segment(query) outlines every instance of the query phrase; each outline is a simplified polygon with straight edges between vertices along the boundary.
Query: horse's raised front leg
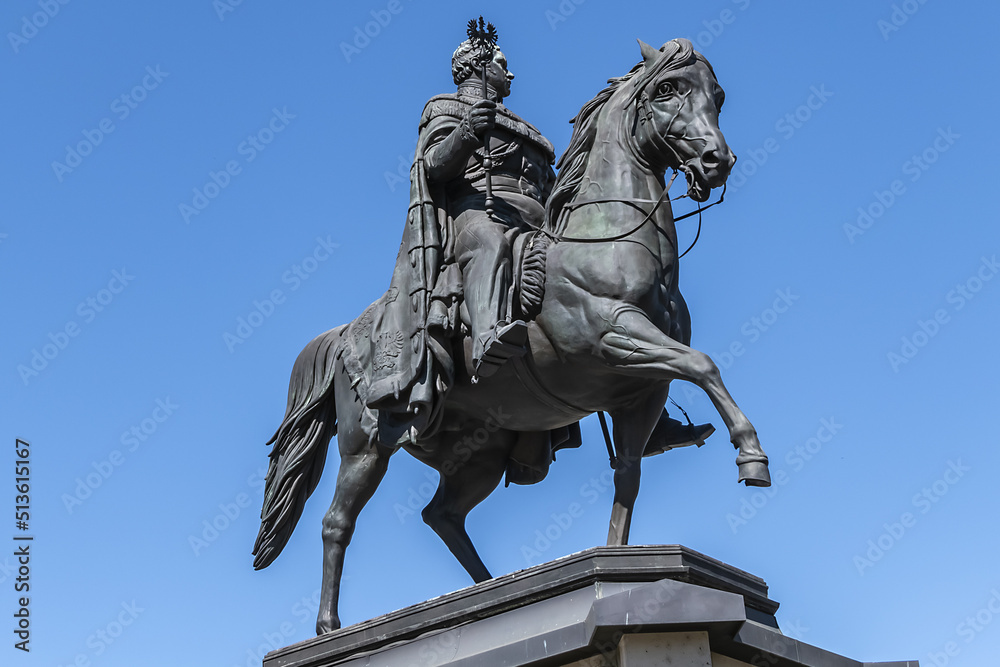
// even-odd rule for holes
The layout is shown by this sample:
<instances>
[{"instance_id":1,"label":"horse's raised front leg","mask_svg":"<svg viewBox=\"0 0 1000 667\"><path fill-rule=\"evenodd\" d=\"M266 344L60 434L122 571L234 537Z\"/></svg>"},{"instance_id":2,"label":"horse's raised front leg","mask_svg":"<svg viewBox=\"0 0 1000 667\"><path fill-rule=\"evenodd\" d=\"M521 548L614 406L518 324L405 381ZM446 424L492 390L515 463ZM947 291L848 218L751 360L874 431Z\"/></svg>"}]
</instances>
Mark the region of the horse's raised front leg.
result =
<instances>
[{"instance_id":1,"label":"horse's raised front leg","mask_svg":"<svg viewBox=\"0 0 1000 667\"><path fill-rule=\"evenodd\" d=\"M739 468L739 480L750 486L770 486L770 478L767 465L768 459L761 447L755 429L728 392L716 365L709 356L671 339L653 324L642 311L624 307L613 315L612 324L601 340L601 352L610 365L621 373L664 380L680 379L694 383L704 390L712 401L730 432L731 441L739 451L736 461Z\"/></svg>"},{"instance_id":2,"label":"horse's raised front leg","mask_svg":"<svg viewBox=\"0 0 1000 667\"><path fill-rule=\"evenodd\" d=\"M642 454L649 437L658 421L667 397L667 391L654 391L633 406L612 412L616 453L616 463L614 477L615 492L607 542L608 546L622 546L628 543L633 508L639 491Z\"/></svg>"}]
</instances>

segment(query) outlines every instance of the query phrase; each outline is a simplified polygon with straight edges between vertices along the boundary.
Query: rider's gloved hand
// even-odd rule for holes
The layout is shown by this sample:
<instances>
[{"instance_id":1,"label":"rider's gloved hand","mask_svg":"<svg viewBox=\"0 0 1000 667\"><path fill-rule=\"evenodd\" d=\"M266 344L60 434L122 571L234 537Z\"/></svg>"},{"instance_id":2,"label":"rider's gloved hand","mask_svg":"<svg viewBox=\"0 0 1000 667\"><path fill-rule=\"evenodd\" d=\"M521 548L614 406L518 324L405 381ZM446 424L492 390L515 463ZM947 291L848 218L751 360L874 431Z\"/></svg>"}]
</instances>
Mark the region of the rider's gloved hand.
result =
<instances>
[{"instance_id":1,"label":"rider's gloved hand","mask_svg":"<svg viewBox=\"0 0 1000 667\"><path fill-rule=\"evenodd\" d=\"M482 100L478 102L468 111L464 120L468 127L476 136L481 138L485 133L494 127L497 106L495 102L488 100Z\"/></svg>"}]
</instances>

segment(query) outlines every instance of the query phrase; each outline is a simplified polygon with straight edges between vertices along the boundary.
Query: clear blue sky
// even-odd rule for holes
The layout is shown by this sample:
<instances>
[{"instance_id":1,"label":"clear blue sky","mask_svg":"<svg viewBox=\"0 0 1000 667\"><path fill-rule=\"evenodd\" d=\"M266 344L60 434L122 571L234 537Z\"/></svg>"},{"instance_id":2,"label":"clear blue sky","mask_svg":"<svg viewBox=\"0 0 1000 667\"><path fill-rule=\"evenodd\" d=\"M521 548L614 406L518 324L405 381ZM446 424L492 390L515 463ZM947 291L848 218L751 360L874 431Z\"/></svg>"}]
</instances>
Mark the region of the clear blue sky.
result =
<instances>
[{"instance_id":1,"label":"clear blue sky","mask_svg":"<svg viewBox=\"0 0 1000 667\"><path fill-rule=\"evenodd\" d=\"M508 104L564 150L573 114L613 76L622 75L639 59L636 37L656 45L686 35L710 59L728 96L721 125L739 161L725 205L708 212L699 245L683 260L682 285L694 322L694 346L715 356L733 394L759 431L777 485L767 494L737 485L733 450L721 432L699 450L673 452L647 461L631 541L684 544L765 578L787 633L858 660L921 659L953 647L953 665L992 665L1000 651L1000 600L997 470L999 236L993 191L997 176L995 7L984 3L906 2L771 3L755 0L698 2L332 2L215 4L210 0L159 3L10 0L0 12L0 60L6 92L0 197L2 464L2 554L13 553L14 438L31 442L31 654L13 649L14 557L0 555L0 662L6 665L173 665L182 652L194 665L253 665L256 647L311 637L320 575L320 519L334 493L335 454L285 553L265 572L251 568L268 440L283 415L288 375L298 350L314 335L357 316L388 284L407 205L406 175L424 101L451 88L449 59L468 19L482 12L496 24L515 79ZM470 516L469 530L495 575L604 543L612 495L599 479L608 467L595 418L584 421L585 447L560 457L544 484L498 490ZM347 560L342 606L346 624L464 587L468 577L433 533L404 508L428 498L430 471L401 452L362 518ZM697 421L721 422L706 399L679 383L673 394ZM548 545L536 541L572 503L583 501L586 512ZM683 240L694 238L694 219L679 224ZM241 317L260 325L237 332Z\"/></svg>"}]
</instances>

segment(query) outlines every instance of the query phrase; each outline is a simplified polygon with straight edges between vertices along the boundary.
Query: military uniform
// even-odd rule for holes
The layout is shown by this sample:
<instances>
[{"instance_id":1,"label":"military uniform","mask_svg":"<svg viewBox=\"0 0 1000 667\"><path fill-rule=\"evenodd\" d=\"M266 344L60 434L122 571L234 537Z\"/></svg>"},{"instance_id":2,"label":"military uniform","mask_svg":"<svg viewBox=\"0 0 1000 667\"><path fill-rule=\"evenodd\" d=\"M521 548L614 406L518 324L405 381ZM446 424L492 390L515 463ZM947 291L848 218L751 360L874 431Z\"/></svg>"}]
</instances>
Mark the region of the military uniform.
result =
<instances>
[{"instance_id":1,"label":"military uniform","mask_svg":"<svg viewBox=\"0 0 1000 667\"><path fill-rule=\"evenodd\" d=\"M493 166L490 175L494 205L492 219L485 211L486 175L482 162L486 148L480 138L473 134L464 120L469 110L482 97L462 94L475 89L466 88L457 94L438 96L429 101L423 114L420 131L427 141L424 153L424 168L429 183L443 201L435 202L446 210L455 260L460 267L474 344L473 356L478 362L495 325L507 322L507 297L512 278L511 243L515 234L543 224L546 200L555 178L552 166L555 157L552 144L531 125L501 105L497 105L495 125L488 135Z\"/></svg>"}]
</instances>

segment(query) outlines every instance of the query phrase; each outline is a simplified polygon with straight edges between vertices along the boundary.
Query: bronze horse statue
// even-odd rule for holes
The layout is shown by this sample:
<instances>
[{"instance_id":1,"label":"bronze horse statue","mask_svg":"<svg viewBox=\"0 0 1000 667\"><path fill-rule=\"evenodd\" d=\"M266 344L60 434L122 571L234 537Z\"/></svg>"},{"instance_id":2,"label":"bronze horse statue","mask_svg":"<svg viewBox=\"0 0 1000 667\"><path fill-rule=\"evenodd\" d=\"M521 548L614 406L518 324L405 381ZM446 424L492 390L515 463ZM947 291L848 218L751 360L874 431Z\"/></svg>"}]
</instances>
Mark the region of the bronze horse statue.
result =
<instances>
[{"instance_id":1,"label":"bronze horse statue","mask_svg":"<svg viewBox=\"0 0 1000 667\"><path fill-rule=\"evenodd\" d=\"M292 371L286 416L274 437L259 536L254 549L256 569L268 566L284 547L322 473L330 437L338 436L340 464L334 499L323 521L324 562L317 634L339 629L338 600L345 553L358 517L385 474L391 454L401 448L441 473L438 490L421 514L477 583L492 578L465 530L466 515L495 489L507 469L520 433L564 428L597 411L611 414L617 458L608 545L627 545L632 510L639 489L641 456L662 414L672 379L692 382L707 393L726 425L738 454L739 480L754 486L770 485L766 458L753 426L733 400L710 356L690 348L690 318L678 288L678 244L665 175L669 171L685 173L688 197L704 203L713 188L723 187L735 160L717 124L724 94L709 63L683 38L656 49L641 42L643 60L625 76L615 79L580 110L547 207L544 289L539 313L529 322L528 353L481 382L475 382L468 357L456 364L455 382L444 399L445 426L429 437L391 448L363 428L365 404L358 399L341 354L347 324L314 338L298 357Z\"/></svg>"}]
</instances>

